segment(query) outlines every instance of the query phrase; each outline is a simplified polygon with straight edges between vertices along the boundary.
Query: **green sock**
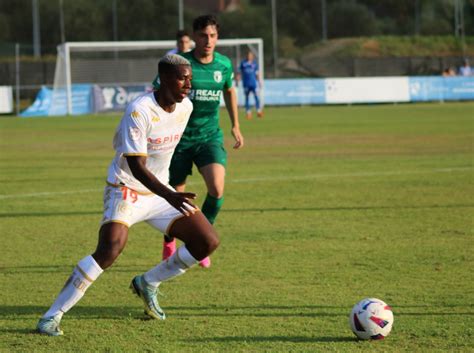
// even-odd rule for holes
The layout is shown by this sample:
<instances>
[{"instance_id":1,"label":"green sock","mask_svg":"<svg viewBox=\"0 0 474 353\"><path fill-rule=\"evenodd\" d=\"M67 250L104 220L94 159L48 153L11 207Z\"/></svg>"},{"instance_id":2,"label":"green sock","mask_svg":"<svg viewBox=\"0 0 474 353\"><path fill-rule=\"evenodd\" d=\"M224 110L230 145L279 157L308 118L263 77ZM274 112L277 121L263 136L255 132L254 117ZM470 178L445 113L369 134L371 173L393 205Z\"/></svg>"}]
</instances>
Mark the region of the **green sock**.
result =
<instances>
[{"instance_id":1,"label":"green sock","mask_svg":"<svg viewBox=\"0 0 474 353\"><path fill-rule=\"evenodd\" d=\"M202 211L203 213L211 224L213 224L217 215L220 210L222 206L224 201L224 197L219 198L219 199L207 194L206 198L202 206Z\"/></svg>"}]
</instances>

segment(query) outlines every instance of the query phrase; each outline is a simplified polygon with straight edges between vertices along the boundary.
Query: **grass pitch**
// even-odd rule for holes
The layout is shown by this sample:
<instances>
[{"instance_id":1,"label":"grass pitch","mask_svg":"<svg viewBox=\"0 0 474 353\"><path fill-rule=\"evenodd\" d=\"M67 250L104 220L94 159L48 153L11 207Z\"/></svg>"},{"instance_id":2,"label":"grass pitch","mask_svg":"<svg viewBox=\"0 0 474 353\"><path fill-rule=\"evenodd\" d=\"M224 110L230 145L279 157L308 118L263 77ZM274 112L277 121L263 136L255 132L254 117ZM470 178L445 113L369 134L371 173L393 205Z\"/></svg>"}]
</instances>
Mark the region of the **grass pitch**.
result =
<instances>
[{"instance_id":1,"label":"grass pitch","mask_svg":"<svg viewBox=\"0 0 474 353\"><path fill-rule=\"evenodd\" d=\"M102 208L102 191L108 165L113 157L112 139L119 115L33 119L1 118L0 211L2 254L0 258L0 351L48 352L52 351L149 352L307 352L326 351L349 352L385 352L474 351L473 226L473 163L474 103L446 104L268 108L264 120L241 121L247 145L241 151L232 151L226 113L221 114L229 156L225 204L216 224L222 240L209 270L197 268L161 287L166 296L159 299L168 317L165 322L143 321L141 302L128 291L130 279L159 262L162 237L146 224L133 226L126 249L111 269L102 275L78 304L63 319L64 338L43 337L33 332L38 319L52 302L78 260L94 251ZM348 327L348 315L353 305L364 297L378 297L391 305L396 319L391 335L384 341L370 342L357 341ZM198 173L189 179L189 190L197 191L201 205L206 190Z\"/></svg>"}]
</instances>

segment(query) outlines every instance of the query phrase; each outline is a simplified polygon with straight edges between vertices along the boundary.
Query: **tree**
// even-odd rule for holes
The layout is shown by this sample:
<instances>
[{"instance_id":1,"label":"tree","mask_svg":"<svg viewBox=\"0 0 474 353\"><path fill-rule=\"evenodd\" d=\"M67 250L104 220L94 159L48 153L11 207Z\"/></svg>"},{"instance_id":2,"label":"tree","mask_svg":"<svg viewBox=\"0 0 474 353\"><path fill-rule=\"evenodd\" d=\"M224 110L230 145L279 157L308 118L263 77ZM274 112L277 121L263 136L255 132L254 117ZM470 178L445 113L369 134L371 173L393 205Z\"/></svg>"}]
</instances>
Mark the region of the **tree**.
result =
<instances>
[{"instance_id":1,"label":"tree","mask_svg":"<svg viewBox=\"0 0 474 353\"><path fill-rule=\"evenodd\" d=\"M351 0L340 0L333 3L328 4L328 32L330 38L343 37L368 36L378 34L376 21L374 13L364 5Z\"/></svg>"}]
</instances>

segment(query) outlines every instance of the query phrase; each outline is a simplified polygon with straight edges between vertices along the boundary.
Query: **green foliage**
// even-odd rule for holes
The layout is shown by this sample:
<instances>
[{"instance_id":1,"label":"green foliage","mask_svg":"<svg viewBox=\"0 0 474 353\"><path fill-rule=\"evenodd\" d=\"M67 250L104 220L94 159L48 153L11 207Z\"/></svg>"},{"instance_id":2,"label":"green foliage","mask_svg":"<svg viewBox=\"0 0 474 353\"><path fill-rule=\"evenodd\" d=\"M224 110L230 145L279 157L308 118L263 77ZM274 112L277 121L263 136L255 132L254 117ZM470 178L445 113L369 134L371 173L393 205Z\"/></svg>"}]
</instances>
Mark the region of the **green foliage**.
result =
<instances>
[{"instance_id":1,"label":"green foliage","mask_svg":"<svg viewBox=\"0 0 474 353\"><path fill-rule=\"evenodd\" d=\"M178 17L176 1L170 0L161 1L147 0L137 0L130 2L118 1L119 37L120 40L163 40L174 39L178 24ZM112 24L112 13L109 13L107 22ZM185 24L192 28L190 24Z\"/></svg>"},{"instance_id":2,"label":"green foliage","mask_svg":"<svg viewBox=\"0 0 474 353\"><path fill-rule=\"evenodd\" d=\"M425 12L423 10L421 21L421 34L425 34L440 35L454 32L454 27L453 8L452 1L444 0L445 1L431 2L426 2L423 4Z\"/></svg>"},{"instance_id":3,"label":"green foliage","mask_svg":"<svg viewBox=\"0 0 474 353\"><path fill-rule=\"evenodd\" d=\"M281 36L292 38L296 46L301 47L320 39L322 31L321 20L321 9L319 1L304 0L300 1L282 1L278 2L277 12L278 16L277 20L279 33Z\"/></svg>"},{"instance_id":4,"label":"green foliage","mask_svg":"<svg viewBox=\"0 0 474 353\"><path fill-rule=\"evenodd\" d=\"M457 55L462 56L462 44L460 40L450 36L437 36L395 37L389 37L376 37L375 40L377 40L380 46L380 56L440 56ZM466 39L467 49L467 53L471 55L474 54L474 37L470 37Z\"/></svg>"},{"instance_id":5,"label":"green foliage","mask_svg":"<svg viewBox=\"0 0 474 353\"><path fill-rule=\"evenodd\" d=\"M94 250L102 208L102 193L107 166L113 155L111 143L119 115L100 115L63 118L0 119L0 218L2 253L0 260L0 282L3 286L0 307L0 352L431 352L473 352L473 278L472 225L474 189L473 176L473 103L427 104L267 108L265 119L241 122L247 145L240 151L232 150L229 122L224 111L222 122L230 159L226 180L226 201L216 223L222 241L209 270L196 268L162 286L160 301L168 317L165 322L143 321L142 304L127 290L131 278L156 264L160 257L162 237L145 223L132 227L126 249L111 269L106 271L62 321L65 337L53 338L33 334L37 320L54 299L77 261ZM347 318L353 304L370 295L386 300L394 309L395 323L390 337L380 342L358 342L349 330ZM198 193L198 204L202 203L206 188L196 171L187 188Z\"/></svg>"},{"instance_id":6,"label":"green foliage","mask_svg":"<svg viewBox=\"0 0 474 353\"><path fill-rule=\"evenodd\" d=\"M327 21L330 38L384 35L454 35L454 9L452 0L327 0ZM138 40L173 39L178 26L178 5L176 0L116 0L118 20L118 40ZM82 41L113 40L112 0L63 0L66 41ZM320 41L322 36L322 24L321 1L311 0L299 0L297 1L277 1L277 22L280 41L279 45L287 47L290 42L296 47L301 48ZM222 24L222 34L224 38L260 37L265 40L265 49L272 53L271 1L242 1L240 10L218 14ZM26 44L32 43L32 31L31 0L1 0L0 5L0 41ZM40 15L42 51L55 53L55 49L60 40L59 7L59 0L40 1ZM184 1L185 28L191 29L191 23L194 17L207 12L205 4ZM474 35L474 1L464 1L465 35ZM419 19L419 33L415 33L415 18Z\"/></svg>"},{"instance_id":7,"label":"green foliage","mask_svg":"<svg viewBox=\"0 0 474 353\"><path fill-rule=\"evenodd\" d=\"M271 28L271 19L270 14L265 8L259 7L245 7L242 12L238 11L225 13L221 13L218 17L220 24L220 38L263 38L265 43L271 43L272 39L271 32L266 30L266 28Z\"/></svg>"},{"instance_id":8,"label":"green foliage","mask_svg":"<svg viewBox=\"0 0 474 353\"><path fill-rule=\"evenodd\" d=\"M461 41L451 36L376 36L374 37L367 37L336 39L331 40L306 47L302 52L306 55L312 55L318 57L333 57L337 58L352 57L388 57L431 56L435 57L444 56L463 56L463 49L466 56L474 56L474 37L466 37L464 49Z\"/></svg>"},{"instance_id":9,"label":"green foliage","mask_svg":"<svg viewBox=\"0 0 474 353\"><path fill-rule=\"evenodd\" d=\"M328 12L328 28L329 36L333 38L342 37L351 37L364 36L374 34L377 27L376 23L376 19L372 11L371 11L365 6L357 3L351 0L338 0L337 2L333 3Z\"/></svg>"}]
</instances>

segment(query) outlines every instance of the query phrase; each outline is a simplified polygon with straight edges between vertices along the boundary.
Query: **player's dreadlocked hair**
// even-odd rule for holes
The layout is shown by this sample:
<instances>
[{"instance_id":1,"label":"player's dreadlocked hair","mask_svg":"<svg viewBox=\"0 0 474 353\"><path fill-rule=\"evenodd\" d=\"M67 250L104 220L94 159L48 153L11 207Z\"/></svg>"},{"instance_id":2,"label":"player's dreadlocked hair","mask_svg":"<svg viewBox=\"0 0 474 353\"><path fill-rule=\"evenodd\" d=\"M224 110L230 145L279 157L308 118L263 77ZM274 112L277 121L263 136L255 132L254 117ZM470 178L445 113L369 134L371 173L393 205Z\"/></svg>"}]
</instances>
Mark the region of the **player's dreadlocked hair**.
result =
<instances>
[{"instance_id":1,"label":"player's dreadlocked hair","mask_svg":"<svg viewBox=\"0 0 474 353\"><path fill-rule=\"evenodd\" d=\"M183 57L179 55L173 54L168 54L163 57L160 60L158 64L158 71L159 75L161 75L167 73L173 73L177 72L177 66L181 65L185 65L189 66L191 65L189 61Z\"/></svg>"},{"instance_id":2,"label":"player's dreadlocked hair","mask_svg":"<svg viewBox=\"0 0 474 353\"><path fill-rule=\"evenodd\" d=\"M198 17L194 19L193 24L193 31L196 32L196 31L201 30L208 26L215 26L217 31L219 31L219 27L220 27L216 17L213 15L204 15Z\"/></svg>"}]
</instances>

